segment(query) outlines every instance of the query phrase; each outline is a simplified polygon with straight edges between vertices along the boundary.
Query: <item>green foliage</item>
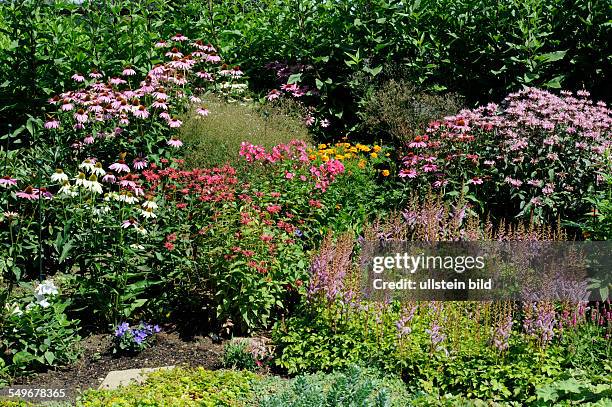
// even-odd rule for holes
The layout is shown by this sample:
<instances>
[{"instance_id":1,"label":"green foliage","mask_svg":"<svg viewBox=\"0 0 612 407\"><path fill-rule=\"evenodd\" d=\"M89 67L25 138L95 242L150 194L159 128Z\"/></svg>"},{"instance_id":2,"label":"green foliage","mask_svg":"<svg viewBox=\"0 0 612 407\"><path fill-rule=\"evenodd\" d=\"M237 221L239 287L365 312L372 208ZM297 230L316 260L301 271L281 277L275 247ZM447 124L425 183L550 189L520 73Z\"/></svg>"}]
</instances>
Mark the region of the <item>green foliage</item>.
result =
<instances>
[{"instance_id":1,"label":"green foliage","mask_svg":"<svg viewBox=\"0 0 612 407\"><path fill-rule=\"evenodd\" d=\"M248 349L248 343L245 341L229 341L224 347L222 362L223 367L227 368L243 370L249 370L251 371L256 370L257 366L254 356Z\"/></svg>"},{"instance_id":2,"label":"green foliage","mask_svg":"<svg viewBox=\"0 0 612 407\"><path fill-rule=\"evenodd\" d=\"M252 390L253 384L259 380L257 376L248 372L224 371L209 371L202 368L192 369L175 368L170 370L162 370L150 374L142 385L133 384L116 390L89 390L84 392L77 401L77 406L84 407L105 407L111 405L132 406L157 405L183 407L194 406L242 406L244 401L253 398Z\"/></svg>"},{"instance_id":3,"label":"green foliage","mask_svg":"<svg viewBox=\"0 0 612 407\"><path fill-rule=\"evenodd\" d=\"M385 376L374 370L350 365L348 369L329 374L322 373L307 375L302 375L292 379L290 383L283 383L277 391L271 391L273 395L263 396L258 404L262 407L309 407L313 406L328 407L342 406L346 407L367 406L403 406L407 397L407 392L402 381L398 378L390 376Z\"/></svg>"},{"instance_id":4,"label":"green foliage","mask_svg":"<svg viewBox=\"0 0 612 407\"><path fill-rule=\"evenodd\" d=\"M69 319L65 313L68 303L62 300L57 293L45 295L37 288L36 297L29 295L12 302L7 303L0 311L0 356L2 360L0 372L4 371L11 375L24 374L50 367L55 367L68 365L76 361L80 354L78 328L78 321Z\"/></svg>"},{"instance_id":5,"label":"green foliage","mask_svg":"<svg viewBox=\"0 0 612 407\"><path fill-rule=\"evenodd\" d=\"M563 337L543 347L532 337L515 330L509 336L507 349L495 343L495 327L505 311L500 305L486 306L447 302L436 306L423 305L413 310L394 304L387 306L361 303L358 310L349 306L330 306L301 311L275 328L273 337L278 347L277 365L293 373L306 371L333 370L357 363L377 367L386 372L402 375L413 393L423 392L427 394L438 392L440 396L452 394L468 398L506 402L534 403L537 397L536 389L560 378L567 368L576 366L596 374L604 370L611 351L609 341L605 337L605 329L589 323L563 330Z\"/></svg>"},{"instance_id":6,"label":"green foliage","mask_svg":"<svg viewBox=\"0 0 612 407\"><path fill-rule=\"evenodd\" d=\"M547 406L552 404L559 406L581 405L586 406L603 406L612 404L612 382L609 375L610 371L609 366L607 371L597 375L588 375L581 371L572 370L564 374L563 377L551 383L536 388L537 400L533 405L542 406Z\"/></svg>"},{"instance_id":7,"label":"green foliage","mask_svg":"<svg viewBox=\"0 0 612 407\"><path fill-rule=\"evenodd\" d=\"M211 113L206 117L201 117L191 111L186 118L180 132L181 139L188 143L188 148L185 154L186 165L191 168L217 166L221 166L227 163L239 168L244 164L238 154L241 143L246 140L258 145L268 148L297 139L308 141L310 137L302 119L297 117L296 106L292 106L289 101L283 106L259 105L255 103L228 103L211 96L205 100L205 104Z\"/></svg>"},{"instance_id":8,"label":"green foliage","mask_svg":"<svg viewBox=\"0 0 612 407\"><path fill-rule=\"evenodd\" d=\"M396 143L400 144L417 135L422 134L430 122L444 117L456 114L462 106L459 98L454 94L439 95L420 92L406 80L391 80L373 88L361 102L360 115L364 127L362 131L372 134L380 134Z\"/></svg>"}]
</instances>

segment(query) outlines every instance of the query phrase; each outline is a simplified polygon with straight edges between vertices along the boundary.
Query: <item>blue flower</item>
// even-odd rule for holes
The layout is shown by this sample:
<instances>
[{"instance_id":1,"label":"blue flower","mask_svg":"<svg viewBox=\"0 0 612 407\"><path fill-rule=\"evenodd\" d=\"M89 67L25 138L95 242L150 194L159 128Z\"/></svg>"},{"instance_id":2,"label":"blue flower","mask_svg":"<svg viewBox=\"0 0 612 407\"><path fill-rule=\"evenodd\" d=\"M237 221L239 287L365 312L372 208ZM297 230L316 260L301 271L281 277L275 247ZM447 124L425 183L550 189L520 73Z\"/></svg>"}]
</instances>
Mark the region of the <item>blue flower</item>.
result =
<instances>
[{"instance_id":1,"label":"blue flower","mask_svg":"<svg viewBox=\"0 0 612 407\"><path fill-rule=\"evenodd\" d=\"M303 236L303 232L299 229L295 229L295 231L294 232L297 237L301 237Z\"/></svg>"},{"instance_id":2,"label":"blue flower","mask_svg":"<svg viewBox=\"0 0 612 407\"><path fill-rule=\"evenodd\" d=\"M129 329L129 324L125 322L123 322L123 323L119 325L115 331L115 336L118 337L122 337Z\"/></svg>"}]
</instances>

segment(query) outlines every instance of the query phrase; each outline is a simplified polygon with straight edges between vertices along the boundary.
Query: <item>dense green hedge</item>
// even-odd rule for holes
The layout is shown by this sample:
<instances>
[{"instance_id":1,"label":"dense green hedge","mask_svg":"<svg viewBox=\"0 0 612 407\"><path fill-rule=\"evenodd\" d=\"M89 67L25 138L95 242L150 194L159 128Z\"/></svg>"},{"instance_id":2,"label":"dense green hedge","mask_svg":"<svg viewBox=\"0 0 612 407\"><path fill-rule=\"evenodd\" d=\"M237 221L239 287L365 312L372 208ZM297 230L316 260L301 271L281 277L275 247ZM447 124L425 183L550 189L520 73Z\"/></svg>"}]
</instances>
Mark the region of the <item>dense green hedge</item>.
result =
<instances>
[{"instance_id":1,"label":"dense green hedge","mask_svg":"<svg viewBox=\"0 0 612 407\"><path fill-rule=\"evenodd\" d=\"M510 1L476 0L445 1L441 0L302 0L235 0L231 1L209 0L124 0L111 2L85 1L80 6L68 1L11 0L0 3L0 110L5 118L26 113L40 107L45 97L69 86L70 77L76 71L87 72L94 67L112 72L130 64L138 65L150 59L153 42L179 31L190 37L207 37L220 48L226 59L238 62L251 74L255 86L263 89L273 85L273 76L264 66L271 61L302 62L313 66L304 72L312 85L319 84L325 110L352 120L359 100L373 77L402 77L426 87L448 88L465 95L468 101L497 99L522 84L571 89L588 88L597 98L611 95L609 69L612 8L606 1L549 0Z\"/></svg>"}]
</instances>

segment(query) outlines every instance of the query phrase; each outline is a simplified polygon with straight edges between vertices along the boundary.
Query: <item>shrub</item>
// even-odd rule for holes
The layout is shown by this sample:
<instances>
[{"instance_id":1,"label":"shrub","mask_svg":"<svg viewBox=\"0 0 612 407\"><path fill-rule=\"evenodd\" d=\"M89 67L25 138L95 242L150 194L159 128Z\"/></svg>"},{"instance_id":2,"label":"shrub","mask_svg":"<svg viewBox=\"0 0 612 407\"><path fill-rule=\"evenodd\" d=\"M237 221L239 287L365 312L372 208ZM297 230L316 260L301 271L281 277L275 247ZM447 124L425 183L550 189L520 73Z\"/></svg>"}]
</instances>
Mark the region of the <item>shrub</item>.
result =
<instances>
[{"instance_id":1,"label":"shrub","mask_svg":"<svg viewBox=\"0 0 612 407\"><path fill-rule=\"evenodd\" d=\"M483 210L486 202L488 211L527 217L533 216L539 220L559 215L568 217L585 212L585 197L592 197L601 181L597 173L605 168L604 153L609 148L612 114L603 102L595 104L587 98L589 92L581 91L577 99L565 91L560 97L538 89L528 88L505 98L501 105L491 104L472 110L465 110L440 122L432 123L424 135L418 135L407 145L408 151L403 160L404 167L398 174L415 188L442 190L448 197L463 194Z\"/></svg>"},{"instance_id":2,"label":"shrub","mask_svg":"<svg viewBox=\"0 0 612 407\"><path fill-rule=\"evenodd\" d=\"M386 377L376 370L352 366L347 369L329 374L322 373L307 375L302 375L292 379L290 384L283 384L277 392L272 391L273 394L262 398L259 404L262 407L296 407L323 406L327 407L344 406L348 407L359 406L403 406L407 397L407 392L400 378Z\"/></svg>"},{"instance_id":3,"label":"shrub","mask_svg":"<svg viewBox=\"0 0 612 407\"><path fill-rule=\"evenodd\" d=\"M423 133L430 122L439 118L456 114L461 108L461 101L457 95L452 94L440 95L421 92L413 85L404 80L396 80L392 79L373 89L361 103L360 114L364 128L362 132L372 134L382 134L383 138L391 140L398 144Z\"/></svg>"},{"instance_id":4,"label":"shrub","mask_svg":"<svg viewBox=\"0 0 612 407\"><path fill-rule=\"evenodd\" d=\"M226 344L223 350L223 355L222 362L223 367L230 369L238 369L255 370L267 363L271 355L267 346L263 339L259 338L235 338Z\"/></svg>"},{"instance_id":5,"label":"shrub","mask_svg":"<svg viewBox=\"0 0 612 407\"><path fill-rule=\"evenodd\" d=\"M46 368L69 365L77 360L80 354L78 328L78 321L70 320L64 312L69 303L62 301L57 288L51 280L46 280L37 285L34 291L34 295L29 294L17 301L9 302L1 309L0 322L0 356L7 372L12 375L39 371Z\"/></svg>"},{"instance_id":6,"label":"shrub","mask_svg":"<svg viewBox=\"0 0 612 407\"><path fill-rule=\"evenodd\" d=\"M294 117L290 107L280 107L268 105L262 106L255 103L228 103L209 95L205 100L205 104L210 112L208 116L202 117L193 110L188 113L182 126L180 138L188 143L185 159L187 166L191 168L219 166L226 164L240 167L242 163L238 154L241 142L248 140L253 143L270 149L275 145L287 143L294 139L298 139L308 141L309 135L305 126L300 118Z\"/></svg>"},{"instance_id":7,"label":"shrub","mask_svg":"<svg viewBox=\"0 0 612 407\"><path fill-rule=\"evenodd\" d=\"M248 372L224 371L209 371L202 368L192 369L175 368L168 370L161 370L150 374L142 385L134 384L114 390L87 390L77 399L77 406L86 407L104 407L110 405L132 406L153 405L164 405L181 407L194 406L230 406L241 405L253 397L252 388L254 383L259 380L257 376Z\"/></svg>"}]
</instances>

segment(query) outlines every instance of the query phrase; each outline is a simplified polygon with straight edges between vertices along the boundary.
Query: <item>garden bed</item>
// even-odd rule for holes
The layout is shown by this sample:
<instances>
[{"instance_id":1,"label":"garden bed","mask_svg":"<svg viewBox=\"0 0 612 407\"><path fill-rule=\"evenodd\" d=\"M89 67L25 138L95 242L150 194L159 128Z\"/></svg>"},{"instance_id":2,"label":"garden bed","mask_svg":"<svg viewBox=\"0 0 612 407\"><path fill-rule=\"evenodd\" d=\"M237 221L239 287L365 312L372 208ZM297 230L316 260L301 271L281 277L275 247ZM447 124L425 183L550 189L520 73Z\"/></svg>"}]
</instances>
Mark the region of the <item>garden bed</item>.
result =
<instances>
[{"instance_id":1,"label":"garden bed","mask_svg":"<svg viewBox=\"0 0 612 407\"><path fill-rule=\"evenodd\" d=\"M212 339L205 337L198 337L188 340L182 339L177 332L157 334L155 345L136 355L130 356L112 355L111 350L111 337L107 335L91 335L83 340L83 357L74 365L30 376L18 378L13 384L37 388L66 389L67 401L74 402L80 392L89 389L97 389L104 378L110 371L140 368L153 368L165 366L180 366L203 367L207 369L215 369L220 367L223 345L212 343Z\"/></svg>"}]
</instances>

